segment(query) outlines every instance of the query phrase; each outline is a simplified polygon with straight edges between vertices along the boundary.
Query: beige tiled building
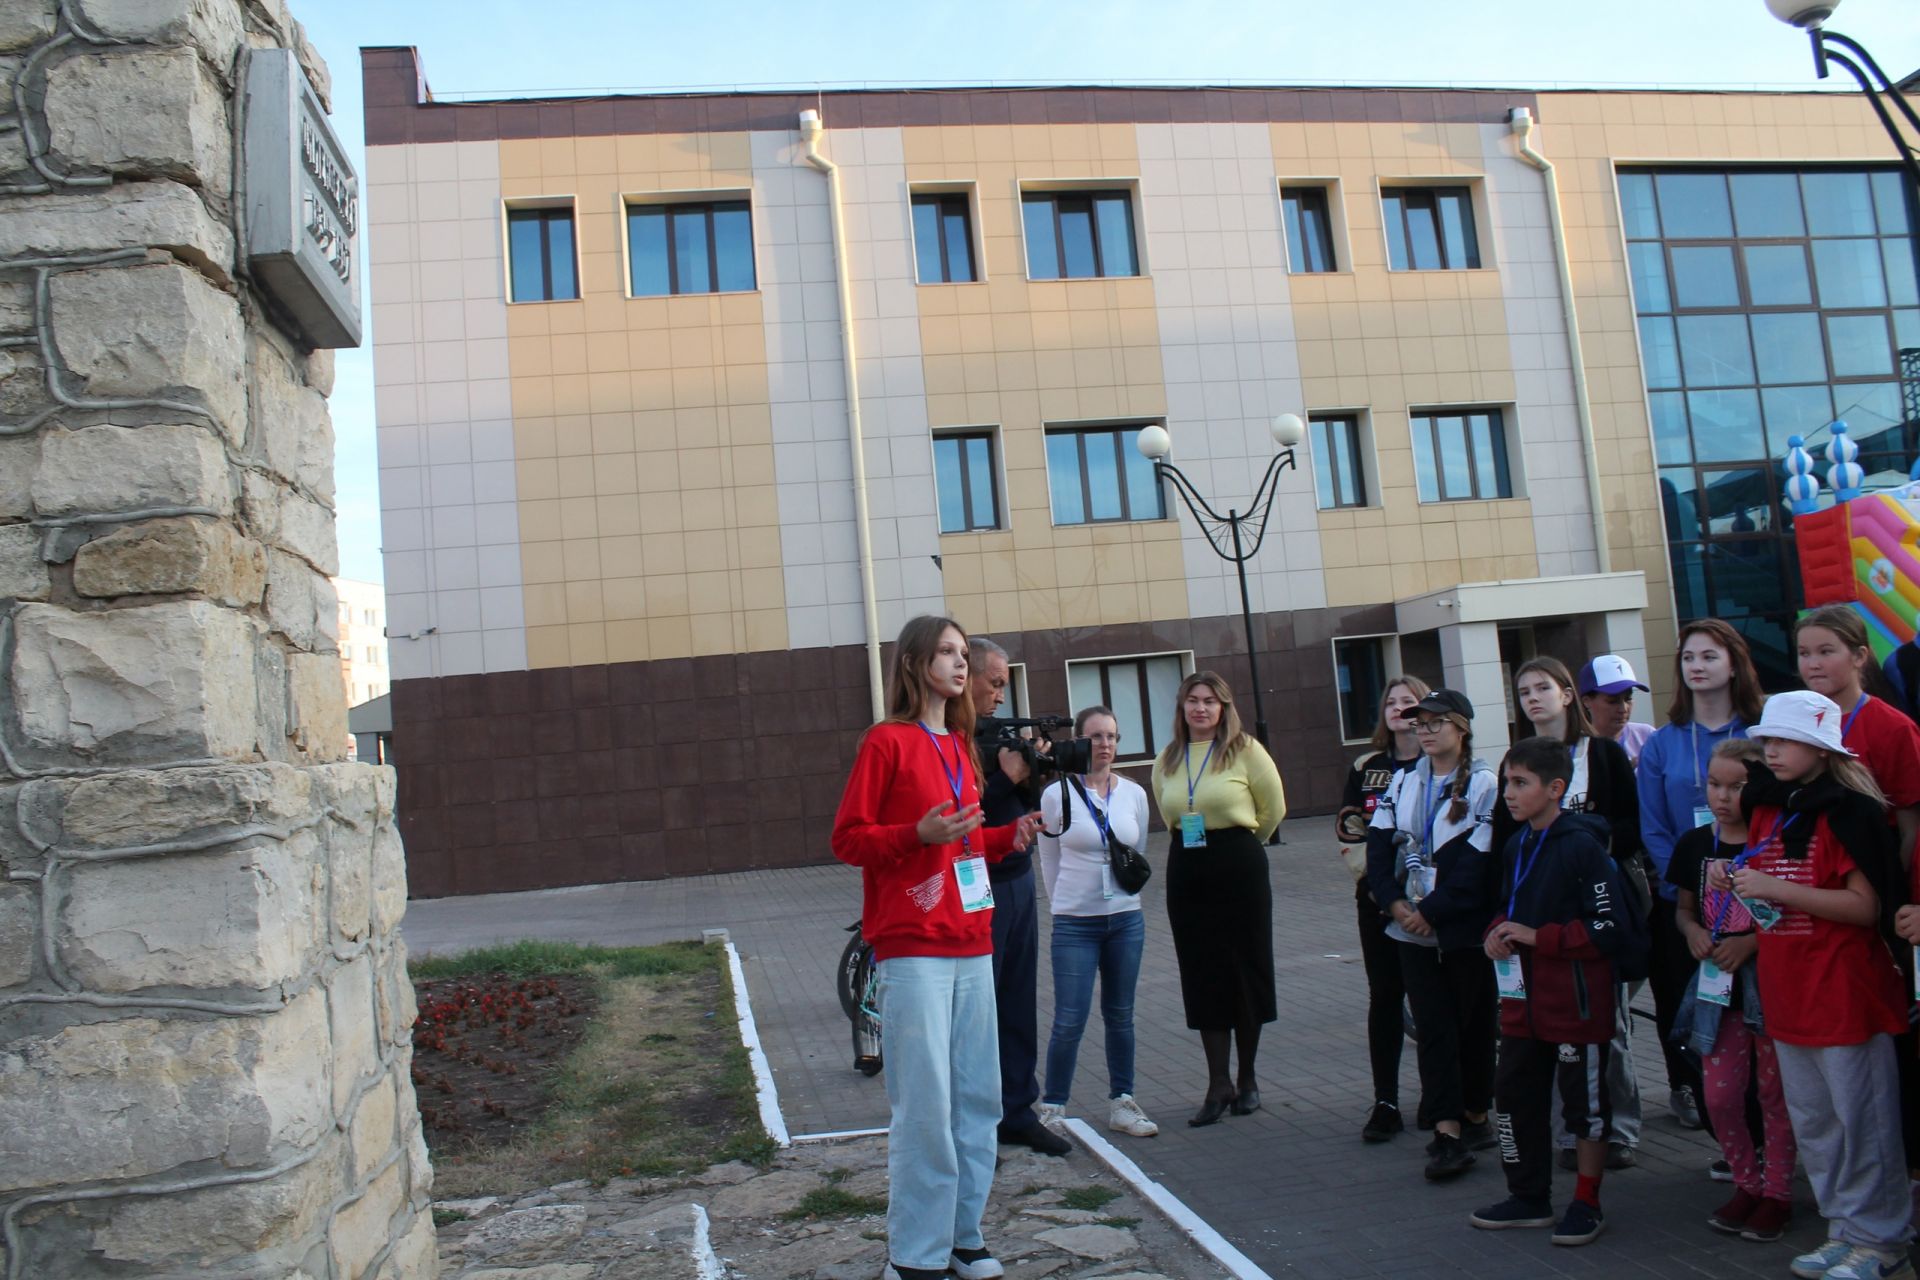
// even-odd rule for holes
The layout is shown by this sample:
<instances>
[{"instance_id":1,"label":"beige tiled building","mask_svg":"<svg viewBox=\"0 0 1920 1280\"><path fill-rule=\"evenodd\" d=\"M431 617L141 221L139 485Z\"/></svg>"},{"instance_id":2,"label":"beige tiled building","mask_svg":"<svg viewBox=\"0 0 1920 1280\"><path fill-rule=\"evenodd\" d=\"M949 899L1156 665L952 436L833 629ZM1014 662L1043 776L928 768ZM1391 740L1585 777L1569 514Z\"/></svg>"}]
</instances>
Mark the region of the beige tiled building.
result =
<instances>
[{"instance_id":1,"label":"beige tiled building","mask_svg":"<svg viewBox=\"0 0 1920 1280\"><path fill-rule=\"evenodd\" d=\"M945 611L1001 642L1030 710L1060 711L1104 699L1138 752L1164 733L1171 683L1197 666L1227 672L1248 703L1246 644L1232 565L1133 446L1143 426L1164 426L1174 462L1215 506L1244 508L1275 452L1269 425L1291 412L1313 422L1296 467L1281 472L1265 541L1247 567L1265 712L1296 811L1334 805L1382 676L1402 668L1467 689L1482 714L1481 747L1497 745L1506 667L1532 653L1625 652L1664 698L1677 614L1725 599L1753 617L1758 644L1792 605L1786 568L1754 587L1751 564L1786 564L1778 529L1731 561L1721 539L1733 476L1761 475L1787 404L1852 390L1883 404L1872 355L1864 366L1827 316L1831 368L1789 397L1710 382L1729 320L1757 310L1785 243L1810 245L1823 294L1840 235L1893 255L1913 241L1877 173L1888 144L1867 108L1834 94L1411 92L1393 90L947 90L435 104L411 49L365 50L367 195L396 746L418 893L595 881L817 860L855 732L871 718L869 640ZM1799 177L1803 226L1760 238L1742 176L1754 165ZM1911 281L1887 266L1878 305L1849 296L1851 324L1869 312L1918 345ZM828 176L809 162L801 113L825 122L816 148L837 170L838 218ZM1676 331L1682 378L1640 348Z\"/></svg>"},{"instance_id":2,"label":"beige tiled building","mask_svg":"<svg viewBox=\"0 0 1920 1280\"><path fill-rule=\"evenodd\" d=\"M382 584L335 577L332 582L338 597L339 642L343 678L349 707L356 707L389 693L390 677L386 628L385 592Z\"/></svg>"}]
</instances>

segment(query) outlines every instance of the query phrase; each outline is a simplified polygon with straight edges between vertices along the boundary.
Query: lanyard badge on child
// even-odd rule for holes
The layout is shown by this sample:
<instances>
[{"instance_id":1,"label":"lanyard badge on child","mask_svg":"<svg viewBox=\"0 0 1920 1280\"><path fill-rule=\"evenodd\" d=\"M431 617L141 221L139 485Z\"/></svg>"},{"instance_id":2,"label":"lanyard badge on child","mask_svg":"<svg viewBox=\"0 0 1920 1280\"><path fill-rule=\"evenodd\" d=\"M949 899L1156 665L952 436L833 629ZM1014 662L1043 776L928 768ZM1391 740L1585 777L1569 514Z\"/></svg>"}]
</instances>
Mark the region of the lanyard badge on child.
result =
<instances>
[{"instance_id":1,"label":"lanyard badge on child","mask_svg":"<svg viewBox=\"0 0 1920 1280\"><path fill-rule=\"evenodd\" d=\"M1543 850L1548 833L1546 829L1539 830L1531 857L1527 852L1527 834L1531 827L1523 830L1516 855L1514 880L1506 915L1511 920L1516 912L1518 895L1525 881L1531 874Z\"/></svg>"},{"instance_id":2,"label":"lanyard badge on child","mask_svg":"<svg viewBox=\"0 0 1920 1280\"><path fill-rule=\"evenodd\" d=\"M1751 833L1747 845L1729 868L1729 875L1753 856L1780 842L1784 830L1795 822L1800 815L1795 813L1775 817L1773 824L1756 839ZM1742 905L1746 907L1759 930L1769 930L1778 923L1782 915L1781 908L1764 900L1741 898Z\"/></svg>"},{"instance_id":3,"label":"lanyard badge on child","mask_svg":"<svg viewBox=\"0 0 1920 1280\"><path fill-rule=\"evenodd\" d=\"M1187 812L1181 816L1181 837L1183 847L1191 848L1204 845L1206 840L1204 818L1195 811L1195 801L1196 783L1191 765L1189 744L1184 762L1188 799ZM1216 739L1211 741L1203 758L1200 774L1203 779L1217 744Z\"/></svg>"},{"instance_id":4,"label":"lanyard badge on child","mask_svg":"<svg viewBox=\"0 0 1920 1280\"><path fill-rule=\"evenodd\" d=\"M1841 740L1844 745L1853 724L1866 704L1870 701L1872 696L1863 692L1853 708L1844 718L1841 730Z\"/></svg>"},{"instance_id":5,"label":"lanyard badge on child","mask_svg":"<svg viewBox=\"0 0 1920 1280\"><path fill-rule=\"evenodd\" d=\"M961 749L956 740L953 765L949 770L946 752L940 745L940 739L922 722L920 726L933 747L954 799L956 814L965 808L963 795L964 783L964 767ZM963 833L961 840L963 851L970 853L970 836Z\"/></svg>"}]
</instances>

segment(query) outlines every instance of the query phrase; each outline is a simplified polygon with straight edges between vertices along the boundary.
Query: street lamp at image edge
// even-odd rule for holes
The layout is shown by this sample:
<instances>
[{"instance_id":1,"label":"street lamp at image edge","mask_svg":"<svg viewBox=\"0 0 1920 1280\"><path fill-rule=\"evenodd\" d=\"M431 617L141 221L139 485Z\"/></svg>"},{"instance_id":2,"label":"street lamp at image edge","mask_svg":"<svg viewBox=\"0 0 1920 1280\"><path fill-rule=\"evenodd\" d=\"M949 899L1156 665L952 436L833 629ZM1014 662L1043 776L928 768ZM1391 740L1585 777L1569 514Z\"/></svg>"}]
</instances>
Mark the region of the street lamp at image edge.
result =
<instances>
[{"instance_id":1,"label":"street lamp at image edge","mask_svg":"<svg viewBox=\"0 0 1920 1280\"><path fill-rule=\"evenodd\" d=\"M1166 429L1158 424L1146 426L1137 435L1136 448L1153 463L1157 479L1170 481L1219 557L1234 564L1238 578L1254 708L1256 738L1270 750L1245 565L1257 553L1263 541L1282 469L1298 469L1294 449L1305 439L1306 425L1298 415L1284 412L1271 422L1269 432L1280 450L1270 462L1244 513L1232 507L1224 516L1213 509L1188 478L1170 461L1171 439ZM1275 843L1282 842L1276 829Z\"/></svg>"},{"instance_id":2,"label":"street lamp at image edge","mask_svg":"<svg viewBox=\"0 0 1920 1280\"><path fill-rule=\"evenodd\" d=\"M1828 78L1830 63L1840 65L1855 78L1892 141L1911 180L1920 187L1920 154L1900 129L1886 102L1891 101L1915 132L1920 135L1920 116L1864 47L1845 36L1825 30L1824 25L1838 7L1841 0L1765 0L1771 14L1784 23L1806 31L1811 41L1818 78Z\"/></svg>"}]
</instances>

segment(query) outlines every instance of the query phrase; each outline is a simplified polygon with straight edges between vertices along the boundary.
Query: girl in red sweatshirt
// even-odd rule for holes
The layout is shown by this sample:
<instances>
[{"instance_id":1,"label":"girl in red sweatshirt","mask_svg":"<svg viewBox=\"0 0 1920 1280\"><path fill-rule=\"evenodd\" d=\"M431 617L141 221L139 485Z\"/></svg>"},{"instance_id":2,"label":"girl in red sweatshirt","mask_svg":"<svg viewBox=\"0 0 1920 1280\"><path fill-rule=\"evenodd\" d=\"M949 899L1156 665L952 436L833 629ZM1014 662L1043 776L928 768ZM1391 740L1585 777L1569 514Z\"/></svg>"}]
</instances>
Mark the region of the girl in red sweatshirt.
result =
<instances>
[{"instance_id":1,"label":"girl in red sweatshirt","mask_svg":"<svg viewBox=\"0 0 1920 1280\"><path fill-rule=\"evenodd\" d=\"M875 951L889 1103L889 1263L883 1280L935 1280L950 1271L961 1280L997 1280L1005 1271L985 1246L981 1223L994 1169L1001 1107L991 934L992 894L985 864L1027 847L1040 821L1036 814L999 828L982 828L965 633L950 619L922 616L908 622L899 636L887 684L887 717L863 736L835 821L831 844L836 857L863 870L863 932Z\"/></svg>"}]
</instances>

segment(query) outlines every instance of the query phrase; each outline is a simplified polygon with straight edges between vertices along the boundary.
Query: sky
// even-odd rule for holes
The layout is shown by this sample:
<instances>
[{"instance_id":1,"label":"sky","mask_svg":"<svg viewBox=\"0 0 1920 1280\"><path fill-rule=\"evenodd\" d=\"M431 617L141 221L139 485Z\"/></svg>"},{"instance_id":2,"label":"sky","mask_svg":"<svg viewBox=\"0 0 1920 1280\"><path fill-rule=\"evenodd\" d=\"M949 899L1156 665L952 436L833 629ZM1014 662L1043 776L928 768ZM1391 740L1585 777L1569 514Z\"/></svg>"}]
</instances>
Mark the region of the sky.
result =
<instances>
[{"instance_id":1,"label":"sky","mask_svg":"<svg viewBox=\"0 0 1920 1280\"><path fill-rule=\"evenodd\" d=\"M334 124L357 168L364 170L358 48L375 45L415 45L435 96L535 97L587 91L649 92L695 88L852 87L921 83L1181 83L1786 88L1818 88L1807 38L1771 18L1763 0L1489 0L1343 0L1336 8L1289 0L1108 0L989 0L941 6L850 0L803 4L709 2L683 5L596 0L291 0L332 74ZM333 400L342 576L382 581L370 332L361 350L339 352ZM1828 27L1861 42L1896 80L1920 68L1920 0L1843 0ZM1543 125L1536 144L1552 155L1551 126Z\"/></svg>"}]
</instances>

